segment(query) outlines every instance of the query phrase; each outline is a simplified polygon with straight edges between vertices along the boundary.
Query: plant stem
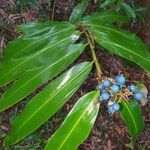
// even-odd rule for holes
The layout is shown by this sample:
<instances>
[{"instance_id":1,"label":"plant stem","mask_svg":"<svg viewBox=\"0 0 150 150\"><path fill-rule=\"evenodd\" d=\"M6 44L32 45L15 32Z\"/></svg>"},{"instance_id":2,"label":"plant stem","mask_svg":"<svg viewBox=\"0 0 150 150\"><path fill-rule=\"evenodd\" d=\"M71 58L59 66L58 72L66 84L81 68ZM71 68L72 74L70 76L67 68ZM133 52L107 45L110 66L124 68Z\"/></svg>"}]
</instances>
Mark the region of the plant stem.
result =
<instances>
[{"instance_id":1,"label":"plant stem","mask_svg":"<svg viewBox=\"0 0 150 150\"><path fill-rule=\"evenodd\" d=\"M51 19L53 22L54 18L55 10L56 0L54 0L53 8L52 13L52 19Z\"/></svg>"},{"instance_id":2,"label":"plant stem","mask_svg":"<svg viewBox=\"0 0 150 150\"><path fill-rule=\"evenodd\" d=\"M101 70L100 65L98 61L97 56L96 56L94 48L95 48L94 44L91 38L90 37L89 33L86 31L84 32L87 40L89 44L92 56L93 59L96 67L96 70L98 79L98 83L101 83L103 74Z\"/></svg>"}]
</instances>

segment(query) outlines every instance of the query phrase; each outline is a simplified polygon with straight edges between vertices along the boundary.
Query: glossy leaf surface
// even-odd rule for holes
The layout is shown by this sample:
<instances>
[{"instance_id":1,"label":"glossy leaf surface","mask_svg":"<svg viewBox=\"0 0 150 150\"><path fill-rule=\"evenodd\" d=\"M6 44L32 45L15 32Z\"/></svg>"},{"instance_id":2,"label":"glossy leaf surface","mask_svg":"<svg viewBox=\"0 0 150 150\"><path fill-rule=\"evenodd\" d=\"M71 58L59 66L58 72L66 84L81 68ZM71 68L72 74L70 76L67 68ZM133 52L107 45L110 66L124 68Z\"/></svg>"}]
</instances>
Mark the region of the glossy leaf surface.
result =
<instances>
[{"instance_id":1,"label":"glossy leaf surface","mask_svg":"<svg viewBox=\"0 0 150 150\"><path fill-rule=\"evenodd\" d=\"M100 25L88 24L93 35L97 43L101 45L104 48L115 54L127 59L134 62L143 68L148 72L150 72L150 53L147 46L141 41L141 39L134 34L129 32L118 29L110 25Z\"/></svg>"},{"instance_id":2,"label":"glossy leaf surface","mask_svg":"<svg viewBox=\"0 0 150 150\"><path fill-rule=\"evenodd\" d=\"M86 139L90 132L93 126L99 110L99 103L97 103L98 97L99 97L99 93L98 91L94 91L87 94L80 98L66 118L62 125L49 140L47 145L46 146L45 150L71 150L76 150L81 143Z\"/></svg>"},{"instance_id":3,"label":"glossy leaf surface","mask_svg":"<svg viewBox=\"0 0 150 150\"><path fill-rule=\"evenodd\" d=\"M56 58L56 60L52 63L48 65L40 67L39 69L28 71L23 74L12 86L12 87L5 92L1 97L0 102L0 111L2 111L11 106L15 104L28 95L43 83L48 80L52 79L54 77L70 64L71 64L73 60L74 60L81 54L85 47L85 45L81 44L74 44L70 46L67 48L62 50L64 51L60 57Z\"/></svg>"},{"instance_id":4,"label":"glossy leaf surface","mask_svg":"<svg viewBox=\"0 0 150 150\"><path fill-rule=\"evenodd\" d=\"M72 68L68 71L55 80L49 85L41 92L34 97L26 106L22 114L16 118L17 119L13 122L10 134L6 138L4 141L4 146L9 146L16 143L21 140L32 132L39 127L53 115L64 105L66 101L70 99L70 98L77 90L86 78L89 73L91 70L92 64L88 62L86 62L78 65Z\"/></svg>"},{"instance_id":5,"label":"glossy leaf surface","mask_svg":"<svg viewBox=\"0 0 150 150\"><path fill-rule=\"evenodd\" d=\"M142 131L144 127L144 123L143 118L141 112L141 108L140 110L139 104L136 103L138 102L132 101L128 103L127 102L123 102L121 103L121 107L120 114L126 125L130 134L132 137L133 142L134 144L139 135Z\"/></svg>"},{"instance_id":6,"label":"glossy leaf surface","mask_svg":"<svg viewBox=\"0 0 150 150\"><path fill-rule=\"evenodd\" d=\"M40 51L40 47L47 46L49 46L57 41L57 39L60 40L64 38L63 35L69 35L75 31L75 27L69 23L67 22L60 22L51 21L47 22L34 22L26 24L19 25L17 28L17 31L21 33L23 33L17 39L8 43L6 48L5 51L5 59L0 60L3 61L1 62L6 61L7 58L19 58L27 55L32 54L38 51ZM70 30L73 31L69 34ZM73 36L72 39L73 41ZM49 45L46 45L47 44Z\"/></svg>"},{"instance_id":7,"label":"glossy leaf surface","mask_svg":"<svg viewBox=\"0 0 150 150\"><path fill-rule=\"evenodd\" d=\"M104 24L108 23L112 23L119 22L119 23L121 22L126 23L128 22L127 18L115 12L106 12L104 13L95 13L95 14L91 16L87 16L82 19L81 23L84 24L92 24L90 23L95 24L100 24L104 23L102 24L106 23Z\"/></svg>"},{"instance_id":8,"label":"glossy leaf surface","mask_svg":"<svg viewBox=\"0 0 150 150\"><path fill-rule=\"evenodd\" d=\"M68 23L56 23L49 22L51 23L40 24L36 23L32 23L28 25L25 25L20 27L20 31L24 31L24 36L14 41L9 43L5 51L6 54L3 60L1 60L0 65L0 86L4 85L16 79L25 72L30 70L34 70L45 65L48 65L53 63L65 55L66 55L69 46L75 42L80 34L78 31L76 31L74 26ZM28 30L31 25L31 28L28 32ZM33 29L32 33L31 29Z\"/></svg>"}]
</instances>

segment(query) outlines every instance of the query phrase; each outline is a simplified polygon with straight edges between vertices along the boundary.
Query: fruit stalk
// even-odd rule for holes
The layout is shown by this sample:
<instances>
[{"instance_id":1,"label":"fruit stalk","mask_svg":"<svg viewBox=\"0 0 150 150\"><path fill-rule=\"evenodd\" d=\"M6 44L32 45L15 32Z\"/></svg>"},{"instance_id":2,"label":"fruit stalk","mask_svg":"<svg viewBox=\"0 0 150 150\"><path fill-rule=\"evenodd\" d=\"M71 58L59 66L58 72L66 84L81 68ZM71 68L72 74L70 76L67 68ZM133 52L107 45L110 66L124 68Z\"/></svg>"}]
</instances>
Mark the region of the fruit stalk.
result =
<instances>
[{"instance_id":1,"label":"fruit stalk","mask_svg":"<svg viewBox=\"0 0 150 150\"><path fill-rule=\"evenodd\" d=\"M102 82L102 78L103 74L101 70L100 65L98 61L97 56L96 56L94 48L95 48L95 47L91 38L90 37L89 33L86 31L84 32L87 40L89 44L92 56L93 59L96 67L96 70L98 79L98 83L101 83Z\"/></svg>"}]
</instances>

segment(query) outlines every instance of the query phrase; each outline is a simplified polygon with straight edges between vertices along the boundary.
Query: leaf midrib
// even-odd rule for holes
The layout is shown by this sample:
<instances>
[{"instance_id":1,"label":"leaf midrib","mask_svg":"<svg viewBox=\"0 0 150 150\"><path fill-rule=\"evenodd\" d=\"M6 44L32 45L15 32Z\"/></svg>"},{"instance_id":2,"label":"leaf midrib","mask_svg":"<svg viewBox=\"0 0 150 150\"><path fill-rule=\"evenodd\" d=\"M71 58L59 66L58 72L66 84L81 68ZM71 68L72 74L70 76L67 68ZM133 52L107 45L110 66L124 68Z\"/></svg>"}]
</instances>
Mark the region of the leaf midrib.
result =
<instances>
[{"instance_id":1,"label":"leaf midrib","mask_svg":"<svg viewBox=\"0 0 150 150\"><path fill-rule=\"evenodd\" d=\"M108 27L108 26L97 25L91 24L87 24L87 25L95 27L97 27L109 30L122 35L128 38L129 38L129 36L125 34L125 33L118 30L114 28L114 30L112 26ZM94 30L94 32L100 32L98 30Z\"/></svg>"},{"instance_id":2,"label":"leaf midrib","mask_svg":"<svg viewBox=\"0 0 150 150\"><path fill-rule=\"evenodd\" d=\"M89 18L83 18L85 19L81 21L84 23L84 21L88 21L89 19L94 20L92 19L98 18L99 21L99 17L101 19L105 18L105 19L109 17L109 18L112 17L116 17L117 15L117 18L121 18L122 20L122 16L118 15L119 14L115 14L111 13L113 14L105 14L101 15L99 14L97 15L96 13L96 15ZM106 22L111 22L109 21L103 21Z\"/></svg>"},{"instance_id":3,"label":"leaf midrib","mask_svg":"<svg viewBox=\"0 0 150 150\"><path fill-rule=\"evenodd\" d=\"M129 52L139 57L140 57L150 63L150 60L141 55L138 54L133 52L134 51L131 51L128 49L124 47L113 42L113 43L108 41L104 41L104 43L108 43L122 48L123 49L125 49Z\"/></svg>"},{"instance_id":4,"label":"leaf midrib","mask_svg":"<svg viewBox=\"0 0 150 150\"><path fill-rule=\"evenodd\" d=\"M136 136L138 136L138 129L136 124L135 119L127 105L126 102L124 102L125 106L127 109L132 119L133 123L135 127L136 132Z\"/></svg>"}]
</instances>

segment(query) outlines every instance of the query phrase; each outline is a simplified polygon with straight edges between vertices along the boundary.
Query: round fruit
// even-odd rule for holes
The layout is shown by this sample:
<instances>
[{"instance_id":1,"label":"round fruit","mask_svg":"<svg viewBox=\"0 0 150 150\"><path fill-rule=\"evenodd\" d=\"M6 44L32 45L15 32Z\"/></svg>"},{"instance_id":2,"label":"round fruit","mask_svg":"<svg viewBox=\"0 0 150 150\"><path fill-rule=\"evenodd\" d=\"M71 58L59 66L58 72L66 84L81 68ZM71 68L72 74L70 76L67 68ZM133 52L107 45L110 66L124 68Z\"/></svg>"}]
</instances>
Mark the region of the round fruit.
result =
<instances>
[{"instance_id":1,"label":"round fruit","mask_svg":"<svg viewBox=\"0 0 150 150\"><path fill-rule=\"evenodd\" d=\"M111 104L110 106L109 104L108 109L109 113L112 113L114 111Z\"/></svg>"},{"instance_id":2,"label":"round fruit","mask_svg":"<svg viewBox=\"0 0 150 150\"><path fill-rule=\"evenodd\" d=\"M115 80L118 85L123 85L125 82L125 77L123 75L120 75L116 76Z\"/></svg>"},{"instance_id":3,"label":"round fruit","mask_svg":"<svg viewBox=\"0 0 150 150\"><path fill-rule=\"evenodd\" d=\"M112 86L111 89L113 93L115 93L119 92L120 89L118 85L116 85L116 84Z\"/></svg>"},{"instance_id":4,"label":"round fruit","mask_svg":"<svg viewBox=\"0 0 150 150\"><path fill-rule=\"evenodd\" d=\"M138 101L140 101L143 97L142 93L138 92L137 91L134 95L134 98Z\"/></svg>"},{"instance_id":5,"label":"round fruit","mask_svg":"<svg viewBox=\"0 0 150 150\"><path fill-rule=\"evenodd\" d=\"M118 103L114 103L112 106L113 110L116 112L120 110L120 105Z\"/></svg>"},{"instance_id":6,"label":"round fruit","mask_svg":"<svg viewBox=\"0 0 150 150\"><path fill-rule=\"evenodd\" d=\"M105 81L104 79L102 83L104 87L107 87L111 85L111 82L107 79L105 79Z\"/></svg>"},{"instance_id":7,"label":"round fruit","mask_svg":"<svg viewBox=\"0 0 150 150\"><path fill-rule=\"evenodd\" d=\"M108 90L104 89L100 92L103 93L108 92L106 91Z\"/></svg>"},{"instance_id":8,"label":"round fruit","mask_svg":"<svg viewBox=\"0 0 150 150\"><path fill-rule=\"evenodd\" d=\"M101 91L104 89L104 86L101 84L97 86L97 89Z\"/></svg>"},{"instance_id":9,"label":"round fruit","mask_svg":"<svg viewBox=\"0 0 150 150\"><path fill-rule=\"evenodd\" d=\"M109 100L110 96L108 92L103 92L101 95L101 99L105 101Z\"/></svg>"},{"instance_id":10,"label":"round fruit","mask_svg":"<svg viewBox=\"0 0 150 150\"><path fill-rule=\"evenodd\" d=\"M129 87L130 91L134 93L135 91L136 93L137 87L133 84L131 84Z\"/></svg>"}]
</instances>

